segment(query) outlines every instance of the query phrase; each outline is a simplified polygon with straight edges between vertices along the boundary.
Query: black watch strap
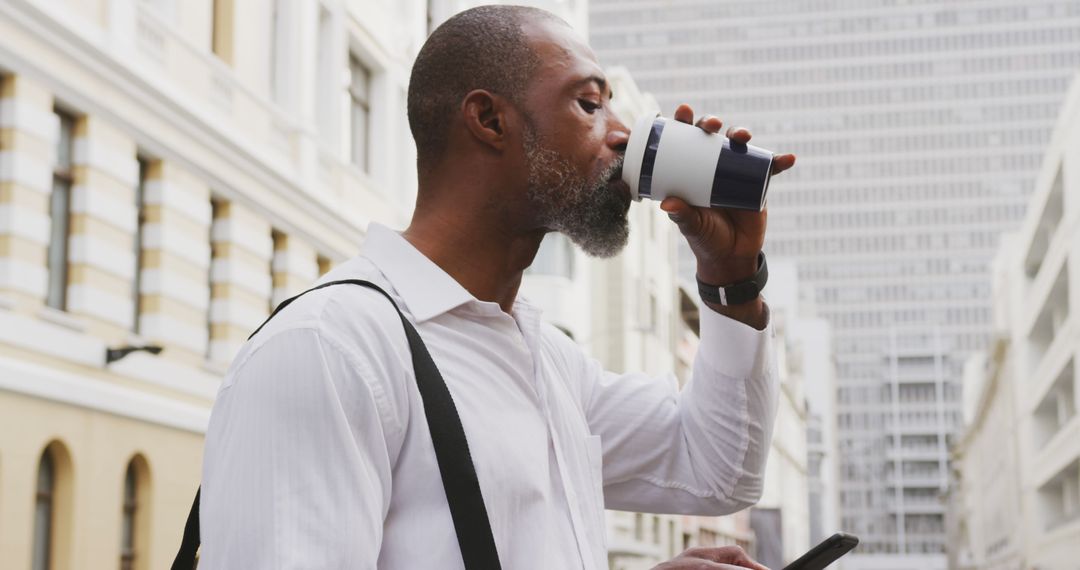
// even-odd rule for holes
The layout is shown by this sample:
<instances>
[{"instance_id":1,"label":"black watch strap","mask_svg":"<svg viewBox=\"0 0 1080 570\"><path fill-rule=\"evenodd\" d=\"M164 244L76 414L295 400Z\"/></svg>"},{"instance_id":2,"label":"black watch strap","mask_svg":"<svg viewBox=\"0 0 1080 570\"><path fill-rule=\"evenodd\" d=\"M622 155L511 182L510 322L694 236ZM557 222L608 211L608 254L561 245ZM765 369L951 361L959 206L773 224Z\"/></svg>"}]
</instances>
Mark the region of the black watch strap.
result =
<instances>
[{"instance_id":1,"label":"black watch strap","mask_svg":"<svg viewBox=\"0 0 1080 570\"><path fill-rule=\"evenodd\" d=\"M758 256L758 268L754 275L748 280L726 286L721 286L704 283L699 278L697 281L699 293L702 299L707 302L723 306L736 305L751 301L757 298L766 284L768 277L768 273L765 255L761 251Z\"/></svg>"}]
</instances>

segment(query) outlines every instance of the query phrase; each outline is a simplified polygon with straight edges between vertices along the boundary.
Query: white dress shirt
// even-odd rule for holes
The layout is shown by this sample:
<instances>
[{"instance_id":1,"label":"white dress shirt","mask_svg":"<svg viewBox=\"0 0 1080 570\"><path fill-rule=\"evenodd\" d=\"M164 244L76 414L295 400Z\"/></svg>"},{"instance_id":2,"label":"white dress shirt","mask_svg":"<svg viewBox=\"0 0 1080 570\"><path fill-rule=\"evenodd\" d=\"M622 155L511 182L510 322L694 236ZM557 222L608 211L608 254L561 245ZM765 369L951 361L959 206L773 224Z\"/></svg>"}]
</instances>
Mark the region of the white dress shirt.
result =
<instances>
[{"instance_id":1,"label":"white dress shirt","mask_svg":"<svg viewBox=\"0 0 1080 570\"><path fill-rule=\"evenodd\" d=\"M762 332L706 309L701 314L701 342L690 383L679 393L674 377L608 373L559 330L541 322L539 310L520 297L508 315L496 303L480 301L394 231L373 224L362 254L329 272L322 280L367 279L387 290L420 332L452 395L463 424L504 570L606 569L604 509L708 515L728 514L753 504L759 497L776 408L777 386L771 327ZM337 285L307 294L281 312L239 352L225 377L212 412L206 440L201 499L201 569L458 569L463 567L401 321L389 302L376 292L356 285Z\"/></svg>"}]
</instances>

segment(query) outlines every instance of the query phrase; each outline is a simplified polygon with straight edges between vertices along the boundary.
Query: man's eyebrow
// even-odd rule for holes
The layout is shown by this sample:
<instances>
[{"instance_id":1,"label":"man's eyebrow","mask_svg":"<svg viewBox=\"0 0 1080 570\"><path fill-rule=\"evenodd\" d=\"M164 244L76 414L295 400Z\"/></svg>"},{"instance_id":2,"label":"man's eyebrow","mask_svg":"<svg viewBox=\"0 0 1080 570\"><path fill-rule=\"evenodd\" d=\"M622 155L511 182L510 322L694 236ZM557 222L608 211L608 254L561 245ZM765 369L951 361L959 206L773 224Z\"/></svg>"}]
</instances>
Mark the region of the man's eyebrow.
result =
<instances>
[{"instance_id":1,"label":"man's eyebrow","mask_svg":"<svg viewBox=\"0 0 1080 570\"><path fill-rule=\"evenodd\" d=\"M613 98L614 94L608 87L608 83L603 77L596 75L591 75L576 81L572 85L573 88L577 88L589 83L593 83L596 84L602 93L607 92L609 98Z\"/></svg>"}]
</instances>

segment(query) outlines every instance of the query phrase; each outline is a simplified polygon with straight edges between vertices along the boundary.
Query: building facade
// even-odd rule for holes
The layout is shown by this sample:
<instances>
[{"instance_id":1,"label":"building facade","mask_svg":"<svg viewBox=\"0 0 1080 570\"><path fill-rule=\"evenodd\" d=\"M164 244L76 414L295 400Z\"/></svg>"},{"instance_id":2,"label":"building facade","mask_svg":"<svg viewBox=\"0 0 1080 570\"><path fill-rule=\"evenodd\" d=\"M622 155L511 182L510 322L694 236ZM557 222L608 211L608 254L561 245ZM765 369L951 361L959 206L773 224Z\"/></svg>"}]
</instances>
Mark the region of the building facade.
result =
<instances>
[{"instance_id":1,"label":"building facade","mask_svg":"<svg viewBox=\"0 0 1080 570\"><path fill-rule=\"evenodd\" d=\"M1041 168L1023 225L1003 242L995 269L995 331L998 338L989 351L973 359L967 377L966 430L957 448L959 488L954 502L958 521L954 533L962 548L957 554L957 567L1074 569L1080 552L1080 419L1077 414L1080 390L1076 362L1079 357L1080 335L1077 328L1080 258L1080 166L1072 150L1080 141L1080 83L1073 83Z\"/></svg>"},{"instance_id":2,"label":"building facade","mask_svg":"<svg viewBox=\"0 0 1080 570\"><path fill-rule=\"evenodd\" d=\"M171 563L200 475L203 435L218 383L235 350L280 300L303 289L335 262L354 255L371 220L401 227L415 196L414 151L405 119L404 98L411 61L426 35L426 2L355 1L111 0L0 2L0 423L0 559L11 568L165 568Z\"/></svg>"},{"instance_id":3,"label":"building facade","mask_svg":"<svg viewBox=\"0 0 1080 570\"><path fill-rule=\"evenodd\" d=\"M991 301L989 267L1001 232L1019 225L1068 83L1080 63L1080 2L1060 0L952 2L948 0L690 1L661 5L650 1L594 0L590 4L590 40L604 62L627 66L643 89L653 92L667 114L681 101L753 130L758 145L799 155L799 165L772 184L768 253L798 260L800 284L812 288L820 315L832 323L835 332L840 490L840 528L862 537L858 550L845 558L846 568L941 568L945 567L944 505L938 497L948 490L948 449L960 422L962 367L969 354L988 346Z\"/></svg>"}]
</instances>

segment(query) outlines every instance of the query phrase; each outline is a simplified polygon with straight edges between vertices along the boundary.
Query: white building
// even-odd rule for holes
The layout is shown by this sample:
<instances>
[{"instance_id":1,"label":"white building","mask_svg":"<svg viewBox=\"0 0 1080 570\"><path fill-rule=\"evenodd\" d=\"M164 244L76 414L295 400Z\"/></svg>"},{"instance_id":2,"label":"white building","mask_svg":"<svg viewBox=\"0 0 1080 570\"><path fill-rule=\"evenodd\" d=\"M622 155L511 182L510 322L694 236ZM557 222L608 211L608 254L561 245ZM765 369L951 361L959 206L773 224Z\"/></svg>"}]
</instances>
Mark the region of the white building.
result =
<instances>
[{"instance_id":1,"label":"white building","mask_svg":"<svg viewBox=\"0 0 1080 570\"><path fill-rule=\"evenodd\" d=\"M990 316L989 265L1001 231L1015 228L1021 219L1067 85L1080 64L1080 0L970 1L828 0L688 0L672 4L629 0L593 0L590 4L590 40L603 61L626 66L669 114L681 101L752 130L758 145L799 155L799 165L772 184L768 254L796 259L803 286L812 286L819 313L835 327L841 527L862 537L858 550L847 558L852 568L944 568L944 506L937 498L948 486L948 445L959 423L961 369L970 352L987 347Z\"/></svg>"},{"instance_id":2,"label":"white building","mask_svg":"<svg viewBox=\"0 0 1080 570\"><path fill-rule=\"evenodd\" d=\"M956 450L960 483L959 498L954 501L959 519L955 533L962 548L956 562L970 568L1030 567L1052 569L1074 569L1080 556L1080 437L1078 359L1080 355L1080 330L1077 326L1080 302L1080 165L1073 150L1080 141L1080 83L1073 82L1041 168L1023 225L1002 244L995 271L995 327L999 337L987 355L972 361L968 376L971 393L966 399L966 431Z\"/></svg>"},{"instance_id":3,"label":"white building","mask_svg":"<svg viewBox=\"0 0 1080 570\"><path fill-rule=\"evenodd\" d=\"M402 227L415 196L415 160L404 107L409 67L427 32L427 1L265 0L4 0L0 8L0 425L0 559L11 568L166 568L175 552L199 477L203 434L221 374L237 347L281 298L303 289L334 262L355 255L371 220ZM140 351L110 363L107 348L162 346L160 356Z\"/></svg>"}]
</instances>

